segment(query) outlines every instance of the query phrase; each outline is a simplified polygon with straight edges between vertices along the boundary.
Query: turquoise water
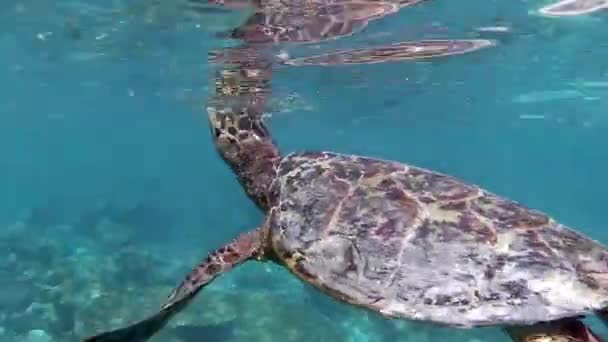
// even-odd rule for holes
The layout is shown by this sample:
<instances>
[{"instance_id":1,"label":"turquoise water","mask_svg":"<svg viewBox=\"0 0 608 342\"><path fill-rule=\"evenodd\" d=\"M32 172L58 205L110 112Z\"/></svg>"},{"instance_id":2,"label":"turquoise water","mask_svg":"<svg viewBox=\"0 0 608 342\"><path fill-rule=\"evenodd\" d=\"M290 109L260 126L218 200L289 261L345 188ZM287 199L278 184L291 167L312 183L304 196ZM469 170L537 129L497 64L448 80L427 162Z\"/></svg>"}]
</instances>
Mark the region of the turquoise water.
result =
<instances>
[{"instance_id":1,"label":"turquoise water","mask_svg":"<svg viewBox=\"0 0 608 342\"><path fill-rule=\"evenodd\" d=\"M139 319L156 309L189 268L212 249L260 223L263 215L251 204L232 175L213 150L204 110L212 68L207 64L207 53L229 43L215 38L215 33L237 25L247 16L244 12L195 14L185 10L182 2L116 1L111 2L6 0L0 4L0 156L0 258L7 261L0 270L0 341L76 341L78 337ZM279 67L274 74L270 127L283 152L318 149L388 158L446 172L546 212L595 239L608 243L606 208L608 155L605 133L608 128L608 54L606 13L570 18L545 18L533 14L543 1L470 1L462 3L431 0L373 23L359 34L321 45L320 50L374 45L427 38L478 38L477 27L507 25L511 32L484 34L482 38L498 39L498 46L469 54L431 61L332 67ZM456 330L389 320L334 302L297 281L283 269L269 264L247 264L213 283L173 324L190 324L199 327L196 331L165 330L156 341L219 341L508 341L499 329ZM290 49L294 55L319 51L314 45ZM602 327L590 320L595 330L605 334Z\"/></svg>"}]
</instances>

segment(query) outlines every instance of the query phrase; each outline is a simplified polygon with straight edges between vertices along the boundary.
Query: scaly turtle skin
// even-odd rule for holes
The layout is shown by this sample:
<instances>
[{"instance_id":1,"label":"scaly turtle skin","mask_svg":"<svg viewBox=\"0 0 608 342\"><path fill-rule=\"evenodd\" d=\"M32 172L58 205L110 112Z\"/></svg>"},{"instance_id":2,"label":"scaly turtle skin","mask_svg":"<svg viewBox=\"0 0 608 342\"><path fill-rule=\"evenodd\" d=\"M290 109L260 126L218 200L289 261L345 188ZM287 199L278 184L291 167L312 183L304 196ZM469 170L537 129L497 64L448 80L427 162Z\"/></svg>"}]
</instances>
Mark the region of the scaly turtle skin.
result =
<instances>
[{"instance_id":1,"label":"scaly turtle skin","mask_svg":"<svg viewBox=\"0 0 608 342\"><path fill-rule=\"evenodd\" d=\"M387 317L426 321L454 327L502 325L515 342L602 341L577 318L604 309L608 303L608 252L602 245L558 223L549 216L447 175L397 162L330 152L312 152L281 155L262 119L262 113L270 91L271 63L262 49L234 49L217 58L229 63L218 73L213 93L207 109L211 131L217 151L235 173L249 196L268 215L259 228L242 234L233 241L209 254L178 286L158 312L129 326L90 337L84 341L109 342L146 341L166 325L170 318L185 308L202 288L237 265L250 260L271 261L284 266L299 278L338 300L371 310ZM599 311L601 319L607 319L604 311Z\"/></svg>"}]
</instances>

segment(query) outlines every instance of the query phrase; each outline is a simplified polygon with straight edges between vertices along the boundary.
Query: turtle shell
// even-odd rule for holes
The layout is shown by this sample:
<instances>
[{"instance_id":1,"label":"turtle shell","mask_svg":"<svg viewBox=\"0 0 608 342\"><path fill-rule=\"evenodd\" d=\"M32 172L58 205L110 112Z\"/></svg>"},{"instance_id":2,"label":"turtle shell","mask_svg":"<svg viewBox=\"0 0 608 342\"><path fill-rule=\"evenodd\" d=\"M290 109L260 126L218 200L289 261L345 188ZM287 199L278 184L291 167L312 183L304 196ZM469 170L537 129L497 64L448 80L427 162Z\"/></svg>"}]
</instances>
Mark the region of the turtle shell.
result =
<instances>
[{"instance_id":1,"label":"turtle shell","mask_svg":"<svg viewBox=\"0 0 608 342\"><path fill-rule=\"evenodd\" d=\"M268 220L271 231L272 247L278 258L296 275L337 299L374 310L386 316L428 321L444 325L463 327L494 325L529 324L585 314L608 305L608 253L602 245L581 235L542 213L446 175L396 162L322 152L287 155L282 161L273 188L279 199Z\"/></svg>"}]
</instances>

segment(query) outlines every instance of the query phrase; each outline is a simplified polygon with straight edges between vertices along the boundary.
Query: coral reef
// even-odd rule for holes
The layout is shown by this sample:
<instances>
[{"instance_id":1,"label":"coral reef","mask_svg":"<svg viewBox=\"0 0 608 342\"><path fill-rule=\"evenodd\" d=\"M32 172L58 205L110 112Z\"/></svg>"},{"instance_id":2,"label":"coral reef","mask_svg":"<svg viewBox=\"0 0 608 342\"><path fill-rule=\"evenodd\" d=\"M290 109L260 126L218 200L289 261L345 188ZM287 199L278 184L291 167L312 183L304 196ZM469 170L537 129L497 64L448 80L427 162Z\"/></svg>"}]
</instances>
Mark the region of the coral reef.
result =
<instances>
[{"instance_id":1,"label":"coral reef","mask_svg":"<svg viewBox=\"0 0 608 342\"><path fill-rule=\"evenodd\" d=\"M80 337L109 324L137 318L143 313L155 309L172 286L157 287L170 281L154 270L163 266L163 260L132 243L138 228L115 222L110 214L89 222L93 226L58 224L55 219L45 220L49 216L43 209L35 209L27 218L1 230L0 237L0 257L7 261L6 266L0 273L0 285L4 289L0 294L0 335L3 341L78 341Z\"/></svg>"}]
</instances>

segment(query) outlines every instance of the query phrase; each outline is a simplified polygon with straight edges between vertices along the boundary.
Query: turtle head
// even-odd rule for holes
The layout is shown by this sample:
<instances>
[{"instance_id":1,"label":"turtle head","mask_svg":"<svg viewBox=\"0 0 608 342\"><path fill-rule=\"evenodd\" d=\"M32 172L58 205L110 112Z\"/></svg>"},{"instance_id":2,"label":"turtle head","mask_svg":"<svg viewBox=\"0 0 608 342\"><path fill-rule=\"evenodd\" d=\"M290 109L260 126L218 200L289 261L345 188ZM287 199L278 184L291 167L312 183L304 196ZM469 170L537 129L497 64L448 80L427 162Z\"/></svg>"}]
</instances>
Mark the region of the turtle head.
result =
<instances>
[{"instance_id":1,"label":"turtle head","mask_svg":"<svg viewBox=\"0 0 608 342\"><path fill-rule=\"evenodd\" d=\"M266 211L274 202L270 193L270 186L276 175L276 169L280 159L279 152L272 139L260 116L253 115L245 110L237 114L231 111L230 107L225 107L221 109L209 107L208 112L211 131L217 151L235 173L248 194L258 206Z\"/></svg>"},{"instance_id":2,"label":"turtle head","mask_svg":"<svg viewBox=\"0 0 608 342\"><path fill-rule=\"evenodd\" d=\"M241 113L234 113L230 107L226 108L208 107L207 109L211 131L217 150L224 160L234 168L239 169L250 158L255 157L257 153L263 152L265 144L269 143L271 139L267 129L261 120L249 114L245 108Z\"/></svg>"}]
</instances>

